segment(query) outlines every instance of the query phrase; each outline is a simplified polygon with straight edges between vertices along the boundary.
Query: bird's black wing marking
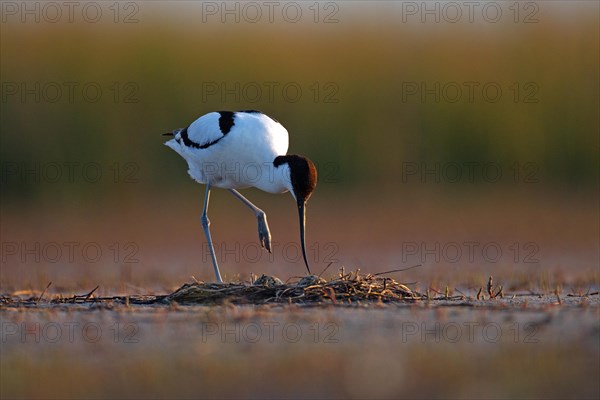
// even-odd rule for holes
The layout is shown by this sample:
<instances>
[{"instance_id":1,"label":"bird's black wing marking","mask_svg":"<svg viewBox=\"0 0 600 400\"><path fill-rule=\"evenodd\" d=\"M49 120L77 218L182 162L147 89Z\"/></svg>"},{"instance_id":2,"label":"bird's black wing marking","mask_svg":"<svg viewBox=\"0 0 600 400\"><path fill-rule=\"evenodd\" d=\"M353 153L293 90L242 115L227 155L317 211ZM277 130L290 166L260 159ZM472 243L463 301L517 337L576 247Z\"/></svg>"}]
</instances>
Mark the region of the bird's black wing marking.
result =
<instances>
[{"instance_id":1,"label":"bird's black wing marking","mask_svg":"<svg viewBox=\"0 0 600 400\"><path fill-rule=\"evenodd\" d=\"M220 116L219 121L219 127L224 136L225 135L231 130L235 123L234 120L234 112L228 111L219 111Z\"/></svg>"},{"instance_id":2,"label":"bird's black wing marking","mask_svg":"<svg viewBox=\"0 0 600 400\"><path fill-rule=\"evenodd\" d=\"M197 143L189 139L188 132L187 133L188 128L186 127L180 132L180 136L183 141L183 144L188 147L199 148L200 148L200 145Z\"/></svg>"},{"instance_id":3,"label":"bird's black wing marking","mask_svg":"<svg viewBox=\"0 0 600 400\"><path fill-rule=\"evenodd\" d=\"M234 112L228 111L219 111L220 116L219 121L219 128L223 136L211 141L201 144L195 142L190 139L188 133L188 127L184 128L180 133L181 138L185 146L194 148L199 149L205 149L215 144L225 137L229 133L231 129L235 124L234 119Z\"/></svg>"},{"instance_id":4,"label":"bird's black wing marking","mask_svg":"<svg viewBox=\"0 0 600 400\"><path fill-rule=\"evenodd\" d=\"M185 127L180 133L181 139L182 139L185 146L194 148L199 149L205 149L213 145L222 139L223 139L224 136L221 137L215 140L207 142L207 143L200 145L200 144L193 141L189 138L187 130L189 128Z\"/></svg>"}]
</instances>

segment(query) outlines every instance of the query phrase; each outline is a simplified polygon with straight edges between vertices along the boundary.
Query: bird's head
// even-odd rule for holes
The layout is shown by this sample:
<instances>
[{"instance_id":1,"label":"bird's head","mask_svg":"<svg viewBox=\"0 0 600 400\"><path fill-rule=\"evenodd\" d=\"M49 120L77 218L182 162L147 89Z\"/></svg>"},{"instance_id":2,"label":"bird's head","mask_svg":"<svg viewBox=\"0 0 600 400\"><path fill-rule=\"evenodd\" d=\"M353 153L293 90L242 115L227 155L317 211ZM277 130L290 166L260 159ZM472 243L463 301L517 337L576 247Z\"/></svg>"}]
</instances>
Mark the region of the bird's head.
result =
<instances>
[{"instance_id":1,"label":"bird's head","mask_svg":"<svg viewBox=\"0 0 600 400\"><path fill-rule=\"evenodd\" d=\"M317 171L313 162L305 157L297 155L287 155L283 156L279 156L273 161L276 168L286 164L289 169L289 181L285 182L288 189L292 194L296 201L298 209L299 216L301 244L304 260L310 274L310 269L306 254L305 238L306 212L306 204L312 193L316 187L317 181Z\"/></svg>"},{"instance_id":2,"label":"bird's head","mask_svg":"<svg viewBox=\"0 0 600 400\"><path fill-rule=\"evenodd\" d=\"M299 155L286 155L282 156L278 156L274 161L274 166L278 167L285 164L289 169L289 181L285 182L288 189L292 194L299 206L306 203L316 187L317 181L317 171L313 162L307 158Z\"/></svg>"}]
</instances>

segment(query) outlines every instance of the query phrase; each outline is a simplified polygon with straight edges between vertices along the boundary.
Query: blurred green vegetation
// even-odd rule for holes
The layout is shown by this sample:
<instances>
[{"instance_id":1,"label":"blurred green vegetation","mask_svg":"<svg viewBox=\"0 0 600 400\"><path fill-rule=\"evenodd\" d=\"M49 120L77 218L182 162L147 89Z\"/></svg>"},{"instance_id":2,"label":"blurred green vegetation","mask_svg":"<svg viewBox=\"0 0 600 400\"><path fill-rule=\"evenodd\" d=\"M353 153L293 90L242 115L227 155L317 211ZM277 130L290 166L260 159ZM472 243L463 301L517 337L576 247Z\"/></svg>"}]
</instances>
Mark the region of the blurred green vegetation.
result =
<instances>
[{"instance_id":1,"label":"blurred green vegetation","mask_svg":"<svg viewBox=\"0 0 600 400\"><path fill-rule=\"evenodd\" d=\"M512 166L534 163L541 185L562 190L597 188L599 165L599 63L598 6L595 2L579 4L566 11L543 4L538 24L439 23L403 23L401 17L382 9L367 12L368 4L340 7L337 24L248 23L228 24L201 21L197 4L182 2L177 12L163 14L142 2L138 24L98 23L21 24L12 20L1 25L1 129L2 199L19 201L55 195L101 195L138 190L175 189L189 183L184 162L162 144L161 133L186 125L207 111L227 109L259 109L281 121L290 131L290 153L306 154L320 166L326 184L335 184L336 189L368 184L400 185L403 163L493 163L501 167L504 175L512 174ZM76 167L73 184L64 176L55 184L44 183L43 169L56 162L66 175L68 162L99 166L103 177L96 182L87 182ZM502 95L497 102L487 101L480 89L487 84L502 88ZM103 90L98 102L87 101L81 89L90 84ZM15 84L43 91L39 103L33 94L12 93ZM414 86L432 89L439 83L439 102L432 94L408 93ZM64 90L56 103L51 101L54 83ZM292 98L298 86L303 91L296 102L285 97L287 84ZM476 82L473 101L469 101L466 82ZM140 184L133 186L122 185L125 174ZM464 91L458 101L452 102L457 85ZM72 102L66 85L76 82ZM27 174L24 170L38 167L38 172ZM40 184L34 181L35 175L43 174Z\"/></svg>"}]
</instances>

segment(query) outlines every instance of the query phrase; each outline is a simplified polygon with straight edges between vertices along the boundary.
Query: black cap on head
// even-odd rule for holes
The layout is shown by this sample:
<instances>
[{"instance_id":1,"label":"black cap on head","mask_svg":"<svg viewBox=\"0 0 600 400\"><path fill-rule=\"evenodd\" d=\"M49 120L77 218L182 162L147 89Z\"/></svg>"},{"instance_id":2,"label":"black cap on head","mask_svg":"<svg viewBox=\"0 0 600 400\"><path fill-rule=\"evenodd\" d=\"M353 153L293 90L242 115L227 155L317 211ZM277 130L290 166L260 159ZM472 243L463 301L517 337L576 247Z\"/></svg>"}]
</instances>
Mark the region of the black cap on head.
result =
<instances>
[{"instance_id":1,"label":"black cap on head","mask_svg":"<svg viewBox=\"0 0 600 400\"><path fill-rule=\"evenodd\" d=\"M297 155L287 155L283 156L278 156L274 161L275 168L283 164L288 164L290 171L290 177L293 190L298 204L304 203L309 199L317 184L317 171L315 166L312 161L305 157Z\"/></svg>"}]
</instances>

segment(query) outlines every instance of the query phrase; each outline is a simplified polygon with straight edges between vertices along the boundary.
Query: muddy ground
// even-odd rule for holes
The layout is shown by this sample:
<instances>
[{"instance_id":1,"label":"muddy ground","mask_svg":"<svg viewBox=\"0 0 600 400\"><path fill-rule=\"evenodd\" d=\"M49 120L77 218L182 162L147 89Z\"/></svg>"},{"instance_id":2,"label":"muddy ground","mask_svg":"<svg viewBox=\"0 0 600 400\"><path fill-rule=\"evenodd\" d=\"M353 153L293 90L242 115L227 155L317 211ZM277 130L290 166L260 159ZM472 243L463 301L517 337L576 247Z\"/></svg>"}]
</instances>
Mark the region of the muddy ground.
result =
<instances>
[{"instance_id":1,"label":"muddy ground","mask_svg":"<svg viewBox=\"0 0 600 400\"><path fill-rule=\"evenodd\" d=\"M87 301L52 303L50 298L38 302L4 298L0 318L2 336L1 383L3 398L97 398L101 397L144 398L436 398L597 398L600 393L598 384L600 344L600 296L596 293L583 295L529 294L505 294L504 298L478 300L472 297L430 300L341 304L325 301L320 304L292 304L236 305L226 301L221 305L139 304L119 298L102 301L92 296Z\"/></svg>"}]
</instances>

